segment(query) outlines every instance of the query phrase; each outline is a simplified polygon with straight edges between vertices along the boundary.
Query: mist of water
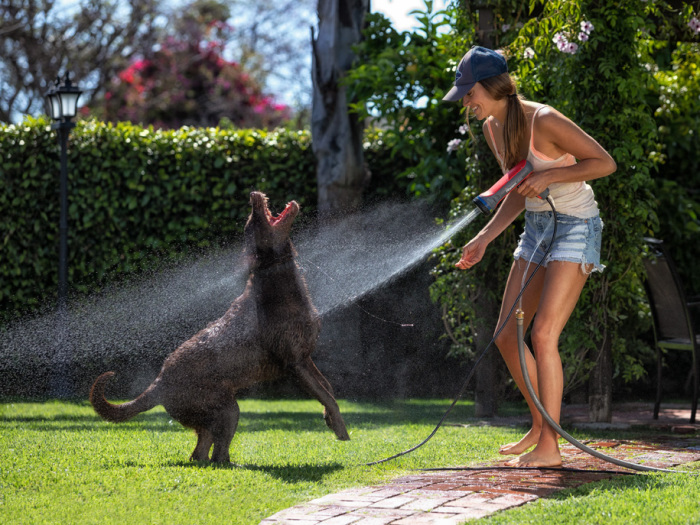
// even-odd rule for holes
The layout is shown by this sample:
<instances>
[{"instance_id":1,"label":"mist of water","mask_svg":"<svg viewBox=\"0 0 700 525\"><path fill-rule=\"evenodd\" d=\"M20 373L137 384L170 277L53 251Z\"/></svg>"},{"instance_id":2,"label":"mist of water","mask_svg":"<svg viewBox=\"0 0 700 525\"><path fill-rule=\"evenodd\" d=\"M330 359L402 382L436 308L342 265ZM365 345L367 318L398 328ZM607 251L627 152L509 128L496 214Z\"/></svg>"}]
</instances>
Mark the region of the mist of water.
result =
<instances>
[{"instance_id":1,"label":"mist of water","mask_svg":"<svg viewBox=\"0 0 700 525\"><path fill-rule=\"evenodd\" d=\"M72 302L59 324L59 312L49 308L44 314L10 324L0 332L0 372L7 367L28 367L60 361L69 353L71 362L78 363L84 360L105 361L134 354L159 352L167 354L208 323L220 317L243 290L247 276L242 257L241 244L191 259L174 267L112 287L103 293ZM408 203L382 204L327 225L317 224L291 233L299 255L298 261L308 284L313 301L322 316L382 286L421 261L476 217L478 209L449 226L437 224L429 205L414 202ZM70 348L66 351L64 341L70 341ZM64 328L57 334L57 324Z\"/></svg>"}]
</instances>

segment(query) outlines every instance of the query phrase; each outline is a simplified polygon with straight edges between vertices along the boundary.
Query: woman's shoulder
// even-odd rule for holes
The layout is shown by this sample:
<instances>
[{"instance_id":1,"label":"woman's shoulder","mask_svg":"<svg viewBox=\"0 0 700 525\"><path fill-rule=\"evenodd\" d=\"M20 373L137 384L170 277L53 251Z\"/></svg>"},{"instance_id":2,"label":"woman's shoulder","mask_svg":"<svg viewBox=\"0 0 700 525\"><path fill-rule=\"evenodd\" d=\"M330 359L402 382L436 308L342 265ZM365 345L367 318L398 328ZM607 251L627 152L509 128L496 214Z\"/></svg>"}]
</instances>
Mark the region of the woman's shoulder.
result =
<instances>
[{"instance_id":1,"label":"woman's shoulder","mask_svg":"<svg viewBox=\"0 0 700 525\"><path fill-rule=\"evenodd\" d=\"M537 130L550 130L558 128L563 125L568 126L571 121L558 110L548 105L542 104L536 104L533 114L537 116L534 119L534 124Z\"/></svg>"}]
</instances>

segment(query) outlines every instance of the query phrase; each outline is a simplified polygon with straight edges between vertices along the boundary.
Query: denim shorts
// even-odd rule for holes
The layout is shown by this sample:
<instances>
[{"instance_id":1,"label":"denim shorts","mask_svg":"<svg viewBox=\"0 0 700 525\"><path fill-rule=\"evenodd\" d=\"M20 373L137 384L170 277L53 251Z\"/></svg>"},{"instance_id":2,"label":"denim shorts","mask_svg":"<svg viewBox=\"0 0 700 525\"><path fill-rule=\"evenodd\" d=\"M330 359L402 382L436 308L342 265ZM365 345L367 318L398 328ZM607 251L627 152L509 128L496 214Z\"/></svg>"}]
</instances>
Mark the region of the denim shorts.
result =
<instances>
[{"instance_id":1,"label":"denim shorts","mask_svg":"<svg viewBox=\"0 0 700 525\"><path fill-rule=\"evenodd\" d=\"M600 257L603 223L599 216L583 219L558 213L556 237L552 242L553 223L553 212L535 212L525 211L525 227L514 254L514 260L522 258L527 261L536 264L542 260L551 242L551 250L542 264L545 268L550 261L563 261L580 263L584 273L588 273L587 265L593 265L591 272L597 271L602 272L605 266L600 263Z\"/></svg>"}]
</instances>

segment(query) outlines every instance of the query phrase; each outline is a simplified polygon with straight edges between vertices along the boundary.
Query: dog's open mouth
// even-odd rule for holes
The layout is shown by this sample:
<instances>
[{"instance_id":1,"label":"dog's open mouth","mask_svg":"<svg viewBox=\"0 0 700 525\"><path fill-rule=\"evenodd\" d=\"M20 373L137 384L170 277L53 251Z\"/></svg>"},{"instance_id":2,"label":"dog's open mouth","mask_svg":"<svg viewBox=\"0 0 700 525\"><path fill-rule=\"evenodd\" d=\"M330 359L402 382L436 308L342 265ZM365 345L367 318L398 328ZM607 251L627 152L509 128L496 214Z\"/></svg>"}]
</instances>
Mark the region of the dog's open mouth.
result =
<instances>
[{"instance_id":1,"label":"dog's open mouth","mask_svg":"<svg viewBox=\"0 0 700 525\"><path fill-rule=\"evenodd\" d=\"M282 212L277 215L273 215L270 211L268 205L268 198L263 193L257 192L253 192L251 195L251 203L257 213L262 213L266 218L271 227L276 227L294 219L298 213L299 209L299 205L294 201L290 201L286 206Z\"/></svg>"},{"instance_id":2,"label":"dog's open mouth","mask_svg":"<svg viewBox=\"0 0 700 525\"><path fill-rule=\"evenodd\" d=\"M296 211L298 211L298 204L294 201L292 201L287 204L285 208L281 213L276 216L272 215L268 208L267 212L268 220L271 226L275 226L279 223L283 222L289 214L296 215Z\"/></svg>"}]
</instances>

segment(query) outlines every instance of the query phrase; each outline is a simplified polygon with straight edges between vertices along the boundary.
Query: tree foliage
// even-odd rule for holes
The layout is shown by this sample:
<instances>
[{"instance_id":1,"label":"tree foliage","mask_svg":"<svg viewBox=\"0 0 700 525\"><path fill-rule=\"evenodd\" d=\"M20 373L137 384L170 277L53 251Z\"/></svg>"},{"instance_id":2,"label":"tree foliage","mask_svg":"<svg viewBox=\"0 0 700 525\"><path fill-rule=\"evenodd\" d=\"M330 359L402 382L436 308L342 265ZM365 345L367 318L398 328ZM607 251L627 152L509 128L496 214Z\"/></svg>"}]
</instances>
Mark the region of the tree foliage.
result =
<instances>
[{"instance_id":1,"label":"tree foliage","mask_svg":"<svg viewBox=\"0 0 700 525\"><path fill-rule=\"evenodd\" d=\"M419 27L416 31L397 32L383 14L372 13L367 16L364 40L356 47L357 59L356 65L348 74L345 80L349 90L349 98L357 101L351 108L360 116L372 119L384 131L383 140L390 146L391 155L398 163L409 167L397 173L396 177L405 180L409 193L445 203L462 189L462 166L455 156L445 155L447 144L459 127L458 113L453 105L437 103L454 78L455 59L473 35L464 35L453 29L445 34L444 29L457 27L459 17L455 10L434 11L432 0L426 0L425 11L414 11Z\"/></svg>"},{"instance_id":2,"label":"tree foliage","mask_svg":"<svg viewBox=\"0 0 700 525\"><path fill-rule=\"evenodd\" d=\"M233 29L226 44L226 54L237 63L259 84L268 92L280 94L286 93L289 101L297 111L310 106L311 100L311 49L309 28L316 24L316 8L317 0L259 0L252 2L245 0L225 0L232 16L227 20Z\"/></svg>"},{"instance_id":3,"label":"tree foliage","mask_svg":"<svg viewBox=\"0 0 700 525\"><path fill-rule=\"evenodd\" d=\"M289 118L289 107L275 102L271 96L264 94L260 85L237 63L224 58L226 42L232 29L225 21L230 16L226 6L216 1L198 0L186 7L175 25L177 37L169 36L154 49L144 53L144 57L134 61L109 84L103 98L94 103L95 112L109 122L129 121L171 130L184 125L204 127L218 125L223 119L240 128L274 128Z\"/></svg>"},{"instance_id":4,"label":"tree foliage","mask_svg":"<svg viewBox=\"0 0 700 525\"><path fill-rule=\"evenodd\" d=\"M21 115L42 113L45 106L44 96L50 84L56 77L70 71L73 80L81 84L87 90L80 102L89 100L93 92L97 92L141 50L151 48L158 39L159 32L157 20L160 15L158 0L133 0L116 9L113 0L80 0L67 9L65 2L58 3L53 0L3 0L0 4L0 50L0 122L18 121Z\"/></svg>"},{"instance_id":5,"label":"tree foliage","mask_svg":"<svg viewBox=\"0 0 700 525\"><path fill-rule=\"evenodd\" d=\"M690 130L697 127L697 34L689 24L697 12L685 5L679 10L667 4L627 0L613 3L591 0L532 2L525 6L517 1L487 2L493 16L493 27L487 29L509 57L509 67L525 97L557 107L609 150L619 165L616 174L593 183L605 227L602 259L607 268L603 274L592 277L562 337L561 347L569 389L582 385L601 348L612 348L616 376L627 381L644 375L643 365L649 350L640 337L650 325L642 283L643 236L658 234L670 226L679 240L697 228L697 197L691 190L669 192L683 175L660 179L672 158L691 171L697 156L686 153L698 144ZM428 194L438 200L451 199L450 218L462 218L475 194L497 178L498 170L479 130L474 128L475 141L465 139L456 107L439 103L439 99L452 82L455 63L470 46L479 42L478 13L470 10L470 2L455 1L447 12L451 32L428 31L433 2L425 1L425 9L416 15L425 25L415 34L399 34L377 16L362 51L364 59L349 79L391 135L394 155L413 161L399 176L415 178L410 190L419 197ZM447 336L453 340L453 353L467 357L474 354L476 335L494 329L484 317L502 293L515 242L518 221L491 245L477 271L454 272L459 248L475 231L464 231L438 251L431 296L442 305ZM665 65L657 61L672 40ZM660 218L665 222L674 213L677 219L660 227ZM677 44L680 37L691 41Z\"/></svg>"}]
</instances>

